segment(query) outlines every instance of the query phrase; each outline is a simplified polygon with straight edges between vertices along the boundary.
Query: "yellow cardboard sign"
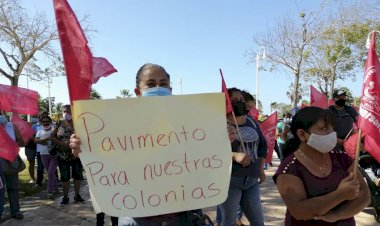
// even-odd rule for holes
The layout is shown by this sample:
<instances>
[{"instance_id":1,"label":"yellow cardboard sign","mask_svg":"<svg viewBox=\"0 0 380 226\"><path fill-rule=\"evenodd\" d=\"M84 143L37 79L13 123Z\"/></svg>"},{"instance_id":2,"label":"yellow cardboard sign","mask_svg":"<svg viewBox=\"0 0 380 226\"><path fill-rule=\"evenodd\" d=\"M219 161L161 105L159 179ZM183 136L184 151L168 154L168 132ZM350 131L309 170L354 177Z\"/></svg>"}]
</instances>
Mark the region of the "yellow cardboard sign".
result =
<instances>
[{"instance_id":1,"label":"yellow cardboard sign","mask_svg":"<svg viewBox=\"0 0 380 226\"><path fill-rule=\"evenodd\" d=\"M230 177L231 163L231 149L226 128L225 104L224 93L174 96L134 98L106 100L76 101L74 104L73 115L75 131L80 136L82 143L80 157L85 170L90 189L98 210L112 216L145 217L208 207L222 203L227 197Z\"/></svg>"}]
</instances>

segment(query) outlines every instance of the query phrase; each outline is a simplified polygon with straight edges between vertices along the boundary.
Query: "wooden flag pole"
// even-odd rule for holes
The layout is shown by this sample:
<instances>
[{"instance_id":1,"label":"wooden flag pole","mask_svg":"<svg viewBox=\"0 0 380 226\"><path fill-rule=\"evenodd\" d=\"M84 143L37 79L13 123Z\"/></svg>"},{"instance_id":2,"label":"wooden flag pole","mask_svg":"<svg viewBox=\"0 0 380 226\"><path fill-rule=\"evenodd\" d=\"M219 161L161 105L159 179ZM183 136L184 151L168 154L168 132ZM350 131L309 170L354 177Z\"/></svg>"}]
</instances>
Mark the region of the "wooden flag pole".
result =
<instances>
[{"instance_id":1,"label":"wooden flag pole","mask_svg":"<svg viewBox=\"0 0 380 226\"><path fill-rule=\"evenodd\" d=\"M361 139L362 130L360 129L359 129L357 142L356 151L354 166L354 178L357 178L358 168L358 164L359 160L360 152Z\"/></svg>"},{"instance_id":2,"label":"wooden flag pole","mask_svg":"<svg viewBox=\"0 0 380 226\"><path fill-rule=\"evenodd\" d=\"M348 134L346 136L343 141L346 141L351 134L354 128L355 127L352 127Z\"/></svg>"},{"instance_id":3,"label":"wooden flag pole","mask_svg":"<svg viewBox=\"0 0 380 226\"><path fill-rule=\"evenodd\" d=\"M236 118L234 111L232 111L232 115L234 120L234 124L235 123L239 138L240 138L240 141L241 145L243 148L244 153L248 153L247 152L245 148L244 142L242 138L241 133L240 133L238 124Z\"/></svg>"}]
</instances>

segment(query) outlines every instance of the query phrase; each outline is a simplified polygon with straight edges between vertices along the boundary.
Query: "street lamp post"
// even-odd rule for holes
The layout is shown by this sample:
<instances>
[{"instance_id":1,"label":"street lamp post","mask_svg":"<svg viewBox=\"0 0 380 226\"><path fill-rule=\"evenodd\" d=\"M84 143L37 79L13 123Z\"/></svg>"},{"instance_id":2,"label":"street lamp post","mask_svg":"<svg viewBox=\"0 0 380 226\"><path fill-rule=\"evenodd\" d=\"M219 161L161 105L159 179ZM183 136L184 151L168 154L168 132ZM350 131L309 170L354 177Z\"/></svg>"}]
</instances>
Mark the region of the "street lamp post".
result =
<instances>
[{"instance_id":1,"label":"street lamp post","mask_svg":"<svg viewBox=\"0 0 380 226\"><path fill-rule=\"evenodd\" d=\"M259 109L259 69L260 65L259 61L266 58L265 49L265 47L261 47L257 53L256 54L256 109Z\"/></svg>"}]
</instances>

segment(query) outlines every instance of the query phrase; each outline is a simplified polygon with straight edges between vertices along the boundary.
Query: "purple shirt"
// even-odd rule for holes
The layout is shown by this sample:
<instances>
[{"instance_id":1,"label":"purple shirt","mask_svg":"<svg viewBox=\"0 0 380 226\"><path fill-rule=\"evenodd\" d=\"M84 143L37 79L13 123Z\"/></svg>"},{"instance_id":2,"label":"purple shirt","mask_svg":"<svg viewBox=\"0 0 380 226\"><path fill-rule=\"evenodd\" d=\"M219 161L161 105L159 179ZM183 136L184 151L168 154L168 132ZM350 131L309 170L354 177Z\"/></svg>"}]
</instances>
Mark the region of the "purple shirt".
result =
<instances>
[{"instance_id":1,"label":"purple shirt","mask_svg":"<svg viewBox=\"0 0 380 226\"><path fill-rule=\"evenodd\" d=\"M281 163L277 171L273 177L275 184L277 177L281 174L289 174L298 177L303 182L305 190L307 194L307 198L310 198L324 195L333 191L337 189L338 186L343 179L348 176L348 168L352 165L353 161L346 153L345 151L336 148L329 153L332 163L332 170L329 176L324 177L320 177L316 176L308 171L298 160L293 153L289 156L283 161ZM344 226L356 226L355 221L353 217L343 220L338 221L334 223L330 223L320 220L309 220L305 221L301 220L296 220L290 213L287 209L285 221L285 226L296 226L300 225L304 226L313 225L322 225L331 226L335 225Z\"/></svg>"}]
</instances>

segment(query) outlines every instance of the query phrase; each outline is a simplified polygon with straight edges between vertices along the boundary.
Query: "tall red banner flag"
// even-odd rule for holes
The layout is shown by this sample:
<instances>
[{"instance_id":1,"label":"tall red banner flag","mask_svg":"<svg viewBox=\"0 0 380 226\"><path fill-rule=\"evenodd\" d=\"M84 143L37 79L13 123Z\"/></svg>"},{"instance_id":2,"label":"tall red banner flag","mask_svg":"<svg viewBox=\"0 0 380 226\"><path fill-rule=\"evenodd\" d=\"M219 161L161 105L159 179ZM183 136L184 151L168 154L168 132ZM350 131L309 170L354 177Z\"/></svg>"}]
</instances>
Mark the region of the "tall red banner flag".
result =
<instances>
[{"instance_id":1,"label":"tall red banner flag","mask_svg":"<svg viewBox=\"0 0 380 226\"><path fill-rule=\"evenodd\" d=\"M57 25L65 67L69 91L70 101L88 99L89 97L91 86L102 76L107 76L117 70L104 58L93 58L92 54L87 44L87 40L81 27L75 15L67 1L68 0L54 0L54 7Z\"/></svg>"},{"instance_id":2,"label":"tall red banner flag","mask_svg":"<svg viewBox=\"0 0 380 226\"><path fill-rule=\"evenodd\" d=\"M272 114L265 120L260 124L260 127L266 139L267 145L267 150L268 150L267 154L266 163L270 163L272 160L273 151L275 147L276 134L277 116L277 112L275 112Z\"/></svg>"},{"instance_id":3,"label":"tall red banner flag","mask_svg":"<svg viewBox=\"0 0 380 226\"><path fill-rule=\"evenodd\" d=\"M311 84L310 86L310 106L321 107L319 108L327 109L328 107L328 103L326 95L325 95L319 91L314 87Z\"/></svg>"},{"instance_id":4,"label":"tall red banner flag","mask_svg":"<svg viewBox=\"0 0 380 226\"><path fill-rule=\"evenodd\" d=\"M0 110L7 112L17 112L21 114L25 114L38 115L38 107L37 103L38 97L38 92L28 89L12 86L0 84Z\"/></svg>"},{"instance_id":5,"label":"tall red banner flag","mask_svg":"<svg viewBox=\"0 0 380 226\"><path fill-rule=\"evenodd\" d=\"M225 95L226 101L226 112L227 114L232 112L233 110L232 104L229 96L227 86L226 86L222 71L223 70L219 69L222 80L222 91Z\"/></svg>"},{"instance_id":6,"label":"tall red banner flag","mask_svg":"<svg viewBox=\"0 0 380 226\"><path fill-rule=\"evenodd\" d=\"M366 63L365 68L364 80L363 85L361 102L359 112L358 125L361 130L365 136L364 143L364 149L367 150L380 164L380 95L380 65L378 57L376 53L375 43L376 37L376 32L372 32L371 42Z\"/></svg>"}]
</instances>

